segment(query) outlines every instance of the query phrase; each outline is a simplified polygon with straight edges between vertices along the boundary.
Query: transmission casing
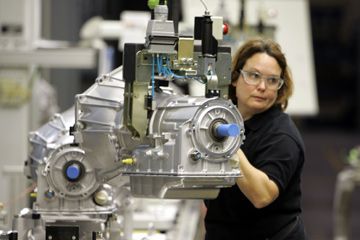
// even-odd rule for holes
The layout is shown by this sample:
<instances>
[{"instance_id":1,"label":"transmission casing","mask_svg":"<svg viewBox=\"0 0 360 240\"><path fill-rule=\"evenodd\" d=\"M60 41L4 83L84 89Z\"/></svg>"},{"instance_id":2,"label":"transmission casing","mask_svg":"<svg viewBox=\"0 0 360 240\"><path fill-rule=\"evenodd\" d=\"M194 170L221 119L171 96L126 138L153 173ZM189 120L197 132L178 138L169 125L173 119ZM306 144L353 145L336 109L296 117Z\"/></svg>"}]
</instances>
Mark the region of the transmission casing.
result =
<instances>
[{"instance_id":1,"label":"transmission casing","mask_svg":"<svg viewBox=\"0 0 360 240\"><path fill-rule=\"evenodd\" d=\"M240 175L239 167L231 161L233 155L241 145L244 138L243 131L243 120L236 107L228 100L217 98L193 97L176 93L169 88L163 88L155 94L156 106L149 121L148 132L147 136L143 139L133 136L123 123L123 100L121 96L124 93L121 68L98 79L94 85L85 92L76 97L76 125L75 140L86 153L89 160L103 179L110 178L115 172L130 176L131 191L134 196L143 197L174 198L213 198L217 196L219 188L232 186ZM235 124L240 125L241 132L238 136L217 137L215 131L218 124Z\"/></svg>"}]
</instances>

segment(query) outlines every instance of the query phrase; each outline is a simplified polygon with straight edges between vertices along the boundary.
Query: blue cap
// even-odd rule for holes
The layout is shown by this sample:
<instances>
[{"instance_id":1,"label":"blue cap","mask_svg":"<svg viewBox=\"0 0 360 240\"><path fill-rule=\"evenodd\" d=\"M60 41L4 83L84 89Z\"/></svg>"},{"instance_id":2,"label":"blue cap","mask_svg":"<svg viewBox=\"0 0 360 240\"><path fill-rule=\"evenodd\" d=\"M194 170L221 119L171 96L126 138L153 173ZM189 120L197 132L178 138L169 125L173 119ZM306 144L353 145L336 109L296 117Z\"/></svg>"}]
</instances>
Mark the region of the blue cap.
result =
<instances>
[{"instance_id":1,"label":"blue cap","mask_svg":"<svg viewBox=\"0 0 360 240\"><path fill-rule=\"evenodd\" d=\"M77 164L72 164L68 166L66 170L66 175L69 180L76 180L80 177L81 171L81 169L79 165Z\"/></svg>"},{"instance_id":2,"label":"blue cap","mask_svg":"<svg viewBox=\"0 0 360 240\"><path fill-rule=\"evenodd\" d=\"M236 124L219 124L216 128L216 133L218 137L223 137L234 136L232 137L239 135L240 133L240 129L238 125Z\"/></svg>"}]
</instances>

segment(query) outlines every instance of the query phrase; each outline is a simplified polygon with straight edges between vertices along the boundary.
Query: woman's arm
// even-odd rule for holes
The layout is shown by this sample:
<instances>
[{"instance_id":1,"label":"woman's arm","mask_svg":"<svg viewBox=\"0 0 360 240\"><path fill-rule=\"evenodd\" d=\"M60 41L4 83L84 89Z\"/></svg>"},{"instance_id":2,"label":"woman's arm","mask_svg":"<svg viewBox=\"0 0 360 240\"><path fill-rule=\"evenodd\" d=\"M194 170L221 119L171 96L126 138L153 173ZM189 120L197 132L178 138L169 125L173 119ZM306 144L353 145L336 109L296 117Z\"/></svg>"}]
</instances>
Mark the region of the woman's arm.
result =
<instances>
[{"instance_id":1,"label":"woman's arm","mask_svg":"<svg viewBox=\"0 0 360 240\"><path fill-rule=\"evenodd\" d=\"M270 179L265 173L251 165L247 158L241 149L239 149L236 154L239 160L239 166L242 173L242 176L237 179L237 184L239 188L244 194L251 202L256 208L261 208L265 207L274 201L279 195L279 189L275 182Z\"/></svg>"}]
</instances>

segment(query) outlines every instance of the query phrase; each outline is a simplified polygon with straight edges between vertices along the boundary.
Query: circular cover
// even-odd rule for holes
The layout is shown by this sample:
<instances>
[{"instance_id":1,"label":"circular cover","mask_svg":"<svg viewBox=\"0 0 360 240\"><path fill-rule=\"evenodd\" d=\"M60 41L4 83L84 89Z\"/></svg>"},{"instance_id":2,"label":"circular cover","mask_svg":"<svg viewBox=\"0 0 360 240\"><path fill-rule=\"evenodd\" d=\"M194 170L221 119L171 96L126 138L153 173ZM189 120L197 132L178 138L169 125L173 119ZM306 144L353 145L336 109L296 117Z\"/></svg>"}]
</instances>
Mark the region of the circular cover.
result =
<instances>
[{"instance_id":1,"label":"circular cover","mask_svg":"<svg viewBox=\"0 0 360 240\"><path fill-rule=\"evenodd\" d=\"M69 145L65 145L57 149L52 153L46 166L45 171L46 176L50 189L54 191L58 197L72 199L77 200L86 198L90 195L98 188L99 184L96 180L95 170L91 166L86 160L85 154L83 150L77 147L73 147ZM76 164L81 167L81 176L75 180L69 179L66 173L70 163L70 165Z\"/></svg>"},{"instance_id":2,"label":"circular cover","mask_svg":"<svg viewBox=\"0 0 360 240\"><path fill-rule=\"evenodd\" d=\"M202 159L219 162L227 160L236 152L242 143L244 138L244 125L243 120L235 105L233 105L230 101L221 99L209 99L209 101L205 102L196 112L191 122L192 140L194 145L201 154ZM240 134L236 136L231 136L219 137L214 134L215 130L214 128L220 124L237 124L240 130Z\"/></svg>"}]
</instances>

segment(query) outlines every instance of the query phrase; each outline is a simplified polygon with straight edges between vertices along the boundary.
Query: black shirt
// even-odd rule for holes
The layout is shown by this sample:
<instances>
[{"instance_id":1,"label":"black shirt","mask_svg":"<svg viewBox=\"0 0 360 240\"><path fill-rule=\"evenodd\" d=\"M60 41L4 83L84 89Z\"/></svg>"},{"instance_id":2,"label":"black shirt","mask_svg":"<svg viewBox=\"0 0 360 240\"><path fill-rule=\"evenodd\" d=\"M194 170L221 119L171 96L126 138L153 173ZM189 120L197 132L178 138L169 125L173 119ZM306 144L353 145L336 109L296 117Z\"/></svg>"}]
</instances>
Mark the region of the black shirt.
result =
<instances>
[{"instance_id":1,"label":"black shirt","mask_svg":"<svg viewBox=\"0 0 360 240\"><path fill-rule=\"evenodd\" d=\"M246 138L241 148L252 165L267 174L269 178L275 182L279 189L279 196L274 202L264 208L256 209L239 189L236 184L229 188L222 188L217 199L205 201L208 210L205 218L206 236L207 240L219 239L223 240L230 239L244 239L249 240L270 238L290 222L301 213L301 198L300 179L304 161L304 145L300 135L295 125L289 116L281 111L280 107L276 106L264 112L253 116L252 118L245 122L245 132Z\"/></svg>"}]
</instances>

